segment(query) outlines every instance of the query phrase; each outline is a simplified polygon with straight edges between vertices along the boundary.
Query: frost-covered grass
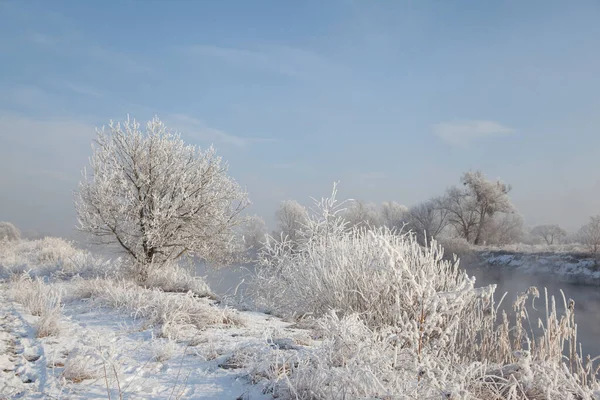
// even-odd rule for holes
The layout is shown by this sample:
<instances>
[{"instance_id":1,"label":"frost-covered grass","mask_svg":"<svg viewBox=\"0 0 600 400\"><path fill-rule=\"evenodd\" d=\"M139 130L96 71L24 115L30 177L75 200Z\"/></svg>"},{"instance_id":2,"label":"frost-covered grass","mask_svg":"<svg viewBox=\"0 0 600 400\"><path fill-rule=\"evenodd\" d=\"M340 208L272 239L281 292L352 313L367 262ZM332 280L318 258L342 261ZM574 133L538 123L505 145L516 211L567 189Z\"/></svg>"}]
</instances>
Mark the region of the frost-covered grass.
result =
<instances>
[{"instance_id":1,"label":"frost-covered grass","mask_svg":"<svg viewBox=\"0 0 600 400\"><path fill-rule=\"evenodd\" d=\"M108 275L119 267L119 261L105 261L87 251L76 248L73 243L57 237L47 237L37 240L0 241L0 278L6 278L11 275L19 274L26 272L33 276L48 276L53 275L65 278L76 275Z\"/></svg>"},{"instance_id":2,"label":"frost-covered grass","mask_svg":"<svg viewBox=\"0 0 600 400\"><path fill-rule=\"evenodd\" d=\"M234 310L216 307L213 300L199 297L190 292L180 294L166 293L161 290L141 287L134 282L125 280L114 280L97 278L90 280L78 280L75 292L75 296L84 298L89 297L101 304L121 311L135 318L141 318L146 324L155 326L159 328L161 336L175 339L188 338L193 335L197 329L203 329L211 325L228 326L243 324L242 320Z\"/></svg>"},{"instance_id":3,"label":"frost-covered grass","mask_svg":"<svg viewBox=\"0 0 600 400\"><path fill-rule=\"evenodd\" d=\"M515 351L510 361L503 362L486 359L479 361L464 360L459 352L446 351L442 352L427 347L419 355L398 343L393 329L371 330L356 314L340 318L333 314L318 320L323 338L319 346L298 351L293 355L277 348L254 353L254 358L248 362L252 378L268 380L274 397L285 399L458 399L593 399L595 384L589 381L590 374L576 372L574 367L555 358L540 359L527 351ZM548 333L543 340L549 340L554 336Z\"/></svg>"},{"instance_id":4,"label":"frost-covered grass","mask_svg":"<svg viewBox=\"0 0 600 400\"><path fill-rule=\"evenodd\" d=\"M152 358L153 361L162 362L168 361L175 355L179 348L175 342L170 339L161 338L157 338L152 340L151 344Z\"/></svg>"},{"instance_id":5,"label":"frost-covered grass","mask_svg":"<svg viewBox=\"0 0 600 400\"><path fill-rule=\"evenodd\" d=\"M98 378L101 373L100 358L96 353L87 349L78 348L70 352L65 362L61 376L61 378L71 383L79 383L85 380Z\"/></svg>"},{"instance_id":6,"label":"frost-covered grass","mask_svg":"<svg viewBox=\"0 0 600 400\"><path fill-rule=\"evenodd\" d=\"M263 393L264 384L254 384L247 378L247 369L227 364L238 348L265 348L263 333L267 331L274 335L283 335L284 340L299 334L300 330L288 328L290 324L264 314L248 312L243 313L244 325L208 325L201 330L196 329L194 339L181 341L157 337L154 327L139 323L144 320L133 313L120 311L94 301L65 296L62 315L59 321L61 333L58 337L36 338L34 326L38 318L33 316L23 307L17 306L8 299L8 281L0 284L0 398L59 398L96 399L100 398L149 399L203 399L214 400L239 398L258 400L269 400L271 395ZM81 283L76 281L54 282L49 286L59 286L68 294ZM177 298L182 294L164 292L165 296Z\"/></svg>"},{"instance_id":7,"label":"frost-covered grass","mask_svg":"<svg viewBox=\"0 0 600 400\"><path fill-rule=\"evenodd\" d=\"M176 264L168 264L157 270L153 270L149 273L147 278L143 285L150 288L157 288L167 292L179 292L184 293L191 292L198 296L209 297L214 297L211 290L203 279L192 275L189 270Z\"/></svg>"},{"instance_id":8,"label":"frost-covered grass","mask_svg":"<svg viewBox=\"0 0 600 400\"><path fill-rule=\"evenodd\" d=\"M59 328L58 321L61 316L61 309L62 295L60 290L53 286L48 285L38 278L33 279L25 273L11 281L11 286L10 293L14 299L24 307L31 315L38 316L37 327L37 337L57 336L59 332Z\"/></svg>"}]
</instances>

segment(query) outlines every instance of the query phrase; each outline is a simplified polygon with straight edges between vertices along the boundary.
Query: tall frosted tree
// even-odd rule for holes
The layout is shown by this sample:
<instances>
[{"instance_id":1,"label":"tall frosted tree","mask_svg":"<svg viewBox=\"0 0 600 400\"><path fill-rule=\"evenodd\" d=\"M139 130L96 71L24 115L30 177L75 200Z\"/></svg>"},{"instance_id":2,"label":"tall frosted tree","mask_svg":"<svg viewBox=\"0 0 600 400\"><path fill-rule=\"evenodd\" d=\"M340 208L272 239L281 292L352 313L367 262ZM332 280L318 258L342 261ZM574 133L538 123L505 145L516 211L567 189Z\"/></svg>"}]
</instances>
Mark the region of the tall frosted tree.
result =
<instances>
[{"instance_id":1,"label":"tall frosted tree","mask_svg":"<svg viewBox=\"0 0 600 400\"><path fill-rule=\"evenodd\" d=\"M597 256L600 252L600 214L595 216L590 217L589 222L581 228L578 234L580 242L584 244L592 255Z\"/></svg>"},{"instance_id":2,"label":"tall frosted tree","mask_svg":"<svg viewBox=\"0 0 600 400\"><path fill-rule=\"evenodd\" d=\"M457 234L471 243L478 245L482 243L487 225L497 213L510 213L514 211L514 207L508 195L510 186L500 181L489 180L481 171L471 171L464 174L462 178L463 187L453 187L448 190L444 200L444 207L448 213L448 221L454 228Z\"/></svg>"},{"instance_id":3,"label":"tall frosted tree","mask_svg":"<svg viewBox=\"0 0 600 400\"><path fill-rule=\"evenodd\" d=\"M0 221L0 240L13 241L19 240L21 238L21 234L19 230L10 222Z\"/></svg>"},{"instance_id":4,"label":"tall frosted tree","mask_svg":"<svg viewBox=\"0 0 600 400\"><path fill-rule=\"evenodd\" d=\"M343 216L350 226L355 227L371 229L378 228L381 224L381 217L378 210L374 204L367 204L362 201L356 200L352 200L344 212Z\"/></svg>"},{"instance_id":5,"label":"tall frosted tree","mask_svg":"<svg viewBox=\"0 0 600 400\"><path fill-rule=\"evenodd\" d=\"M279 232L275 233L275 237L279 235L287 238L290 243L295 244L299 241L302 235L302 231L305 229L308 218L308 213L305 207L301 205L295 200L286 200L281 202L279 207L275 214Z\"/></svg>"},{"instance_id":6,"label":"tall frosted tree","mask_svg":"<svg viewBox=\"0 0 600 400\"><path fill-rule=\"evenodd\" d=\"M389 202L382 202L381 207L380 219L381 224L391 229L394 229L398 231L401 231L407 218L408 208L405 206L393 201Z\"/></svg>"},{"instance_id":7,"label":"tall frosted tree","mask_svg":"<svg viewBox=\"0 0 600 400\"><path fill-rule=\"evenodd\" d=\"M432 239L436 239L446 227L448 223L448 211L444 206L443 200L439 198L434 198L418 204L410 208L407 214L408 227L416 234L417 239L420 244L424 244L428 242Z\"/></svg>"},{"instance_id":8,"label":"tall frosted tree","mask_svg":"<svg viewBox=\"0 0 600 400\"><path fill-rule=\"evenodd\" d=\"M540 225L532 228L531 234L543 239L546 244L551 245L562 240L567 236L567 232L563 229L557 225Z\"/></svg>"},{"instance_id":9,"label":"tall frosted tree","mask_svg":"<svg viewBox=\"0 0 600 400\"><path fill-rule=\"evenodd\" d=\"M150 269L159 268L186 255L193 255L209 262L228 263L235 249L234 228L242 222L241 212L248 204L247 195L228 173L228 167L211 147L205 150L184 143L179 134L170 131L156 116L142 129L139 123L129 118L122 123L111 122L109 127L97 131L97 138L93 144L89 170L84 170L83 177L75 194L75 203L79 224L79 229L101 239L102 242L116 244L125 252L138 268L140 280L145 280Z\"/></svg>"}]
</instances>

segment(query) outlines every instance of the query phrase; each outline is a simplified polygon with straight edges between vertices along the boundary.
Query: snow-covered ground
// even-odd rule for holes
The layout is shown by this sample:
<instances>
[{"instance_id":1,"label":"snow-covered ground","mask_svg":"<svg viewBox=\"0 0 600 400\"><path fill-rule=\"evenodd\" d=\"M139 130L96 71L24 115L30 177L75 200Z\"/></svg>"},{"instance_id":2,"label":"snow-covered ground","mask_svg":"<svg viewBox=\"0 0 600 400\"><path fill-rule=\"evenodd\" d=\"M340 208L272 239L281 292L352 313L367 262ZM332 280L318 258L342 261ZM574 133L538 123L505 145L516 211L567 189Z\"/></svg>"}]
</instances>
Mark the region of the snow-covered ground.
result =
<instances>
[{"instance_id":1,"label":"snow-covered ground","mask_svg":"<svg viewBox=\"0 0 600 400\"><path fill-rule=\"evenodd\" d=\"M252 383L246 369L233 361L231 357L247 348L257 349L276 347L279 343L306 344L312 340L306 331L290 328L289 324L269 315L251 312L238 312L241 324L234 326L210 326L193 333L191 339L179 341L158 337L155 327L147 326L144 319L103 305L91 299L67 295L76 291L75 283L67 282L54 283L64 292L62 314L58 322L59 334L36 339L36 325L40 318L29 314L26 309L9 298L11 282L0 283L0 399L9 398L40 399L51 398L74 399L81 398L200 399L263 399L272 398L270 394L264 392L264 385ZM181 296L174 293L168 296Z\"/></svg>"},{"instance_id":2,"label":"snow-covered ground","mask_svg":"<svg viewBox=\"0 0 600 400\"><path fill-rule=\"evenodd\" d=\"M176 266L164 267L158 276L150 273L142 286L135 278L135 271L122 263L98 260L57 239L4 245L0 252L0 387L0 398L47 399L303 399L343 400L350 399L458 399L493 398L509 400L536 399L600 399L595 363L580 353L569 352L565 362L565 345L578 342L571 302L556 311L554 298L544 300L551 308L537 337L525 330L522 318L498 320L498 310L493 301L494 286L475 288L473 280L442 259L441 249L422 249L412 237L402 238L387 231L357 232L329 236L329 241L310 241L307 246L324 246L320 251L307 247L304 253L283 253L287 273L274 281L268 270L262 271L258 308L276 311L294 321L293 325L270 315L233 309L216 300L206 284ZM528 299L540 295L536 288L527 288L513 303L516 315L524 315ZM518 332L520 340L511 340L511 332Z\"/></svg>"},{"instance_id":3,"label":"snow-covered ground","mask_svg":"<svg viewBox=\"0 0 600 400\"><path fill-rule=\"evenodd\" d=\"M520 252L516 252L501 250L486 250L479 253L479 257L488 264L505 267L514 268L529 274L545 274L554 276L561 281L571 283L600 285L600 262L581 254L557 252L544 252L538 253Z\"/></svg>"}]
</instances>

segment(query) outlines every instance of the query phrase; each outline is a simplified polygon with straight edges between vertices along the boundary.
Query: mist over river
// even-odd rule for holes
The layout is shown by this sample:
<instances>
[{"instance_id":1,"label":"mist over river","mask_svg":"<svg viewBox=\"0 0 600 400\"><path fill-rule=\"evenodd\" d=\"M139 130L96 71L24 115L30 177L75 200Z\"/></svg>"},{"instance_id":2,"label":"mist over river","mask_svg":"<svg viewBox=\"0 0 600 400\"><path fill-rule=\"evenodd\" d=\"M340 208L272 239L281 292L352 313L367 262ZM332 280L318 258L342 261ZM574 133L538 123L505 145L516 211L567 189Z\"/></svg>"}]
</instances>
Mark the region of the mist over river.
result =
<instances>
[{"instance_id":1,"label":"mist over river","mask_svg":"<svg viewBox=\"0 0 600 400\"><path fill-rule=\"evenodd\" d=\"M578 341L581 342L584 356L589 354L593 357L600 354L600 286L592 285L566 283L551 275L535 275L527 274L514 268L499 266L491 266L482 262L463 265L469 275L476 277L476 286L484 286L490 284L496 284L495 300L499 301L503 294L507 293L501 306L507 313L511 314L513 302L518 295L526 291L529 287L534 286L540 290L540 299L535 300L535 307L538 311L532 310L531 301L526 302L532 323L536 328L539 317L545 322L544 288L547 288L549 301L551 296L555 296L557 309L559 316L564 309L563 299L560 290L564 292L567 301L572 298L575 302L575 320L578 326Z\"/></svg>"}]
</instances>

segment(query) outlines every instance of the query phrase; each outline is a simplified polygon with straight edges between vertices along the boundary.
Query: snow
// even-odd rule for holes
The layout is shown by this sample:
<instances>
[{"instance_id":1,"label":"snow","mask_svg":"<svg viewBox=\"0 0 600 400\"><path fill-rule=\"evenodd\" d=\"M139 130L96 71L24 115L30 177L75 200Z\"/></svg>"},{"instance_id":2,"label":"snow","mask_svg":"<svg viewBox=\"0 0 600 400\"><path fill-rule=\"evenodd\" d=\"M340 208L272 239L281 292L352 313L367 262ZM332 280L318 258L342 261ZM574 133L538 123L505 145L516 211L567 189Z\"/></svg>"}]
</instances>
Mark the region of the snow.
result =
<instances>
[{"instance_id":1,"label":"snow","mask_svg":"<svg viewBox=\"0 0 600 400\"><path fill-rule=\"evenodd\" d=\"M491 265L514 268L530 274L546 274L554 276L565 282L592 284L600 285L600 268L594 259L582 257L567 253L539 253L492 251L485 251L480 253L481 259Z\"/></svg>"},{"instance_id":2,"label":"snow","mask_svg":"<svg viewBox=\"0 0 600 400\"><path fill-rule=\"evenodd\" d=\"M35 325L39 317L29 315L23 307L9 300L7 294L10 283L1 283L0 291L0 397L31 399L42 398L107 398L108 392L112 398L119 398L119 391L124 398L162 399L169 398L236 399L267 399L272 397L264 392L264 384L252 384L246 368L228 362L233 355L247 348L268 348L279 344L282 351L296 349L310 338L306 331L290 328L290 324L269 315L253 312L240 312L240 317L245 323L241 326L211 326L197 333L193 340L177 342L158 337L153 327L145 326L144 321L87 299L72 297L65 301L59 323L60 331L58 336L36 338ZM74 291L73 282L53 283L66 293Z\"/></svg>"}]
</instances>

